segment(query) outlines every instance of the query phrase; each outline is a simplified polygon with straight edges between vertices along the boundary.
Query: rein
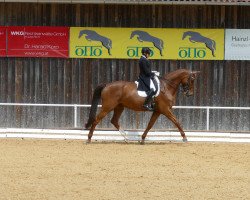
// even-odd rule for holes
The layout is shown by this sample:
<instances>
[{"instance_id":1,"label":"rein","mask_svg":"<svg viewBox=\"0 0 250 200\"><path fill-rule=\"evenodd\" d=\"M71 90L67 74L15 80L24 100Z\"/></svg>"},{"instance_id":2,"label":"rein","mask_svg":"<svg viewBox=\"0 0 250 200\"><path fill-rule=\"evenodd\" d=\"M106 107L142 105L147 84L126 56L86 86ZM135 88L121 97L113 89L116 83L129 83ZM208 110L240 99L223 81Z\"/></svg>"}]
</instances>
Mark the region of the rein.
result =
<instances>
[{"instance_id":1,"label":"rein","mask_svg":"<svg viewBox=\"0 0 250 200\"><path fill-rule=\"evenodd\" d=\"M158 77L164 81L168 82L168 83L172 88L177 89L179 85L161 76Z\"/></svg>"},{"instance_id":2,"label":"rein","mask_svg":"<svg viewBox=\"0 0 250 200\"><path fill-rule=\"evenodd\" d=\"M182 83L182 87L183 91L184 92L188 94L189 93L190 85L191 80L192 72L188 75L188 80L187 84L183 85ZM179 84L177 84L161 76L162 77L158 77L164 81L166 81L172 88L177 89L179 86ZM181 80L185 78L186 76L181 79Z\"/></svg>"}]
</instances>

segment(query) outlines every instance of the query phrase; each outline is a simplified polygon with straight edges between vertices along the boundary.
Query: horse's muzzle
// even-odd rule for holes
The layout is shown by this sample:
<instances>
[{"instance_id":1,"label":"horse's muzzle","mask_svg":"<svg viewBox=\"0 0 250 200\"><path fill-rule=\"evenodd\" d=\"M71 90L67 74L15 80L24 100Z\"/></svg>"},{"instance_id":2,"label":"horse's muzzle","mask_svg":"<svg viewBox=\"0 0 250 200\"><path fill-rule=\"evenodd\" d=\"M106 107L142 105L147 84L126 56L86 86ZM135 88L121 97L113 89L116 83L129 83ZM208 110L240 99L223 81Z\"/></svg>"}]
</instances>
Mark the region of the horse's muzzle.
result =
<instances>
[{"instance_id":1,"label":"horse's muzzle","mask_svg":"<svg viewBox=\"0 0 250 200\"><path fill-rule=\"evenodd\" d=\"M192 97L194 93L192 92L189 91L191 90L188 90L183 92L185 96L190 97L191 95Z\"/></svg>"}]
</instances>

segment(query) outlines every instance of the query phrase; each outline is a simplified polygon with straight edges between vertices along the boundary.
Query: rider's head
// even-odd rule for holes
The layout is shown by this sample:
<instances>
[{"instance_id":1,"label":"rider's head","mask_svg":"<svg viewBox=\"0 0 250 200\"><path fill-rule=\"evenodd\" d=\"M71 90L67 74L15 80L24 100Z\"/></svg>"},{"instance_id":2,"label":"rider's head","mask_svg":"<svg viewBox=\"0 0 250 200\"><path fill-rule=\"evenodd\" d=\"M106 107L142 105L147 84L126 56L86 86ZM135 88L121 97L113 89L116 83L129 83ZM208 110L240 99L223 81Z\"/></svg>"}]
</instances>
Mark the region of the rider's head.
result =
<instances>
[{"instance_id":1,"label":"rider's head","mask_svg":"<svg viewBox=\"0 0 250 200\"><path fill-rule=\"evenodd\" d=\"M151 52L150 48L146 47L143 47L141 53L147 57L148 58L150 56Z\"/></svg>"}]
</instances>

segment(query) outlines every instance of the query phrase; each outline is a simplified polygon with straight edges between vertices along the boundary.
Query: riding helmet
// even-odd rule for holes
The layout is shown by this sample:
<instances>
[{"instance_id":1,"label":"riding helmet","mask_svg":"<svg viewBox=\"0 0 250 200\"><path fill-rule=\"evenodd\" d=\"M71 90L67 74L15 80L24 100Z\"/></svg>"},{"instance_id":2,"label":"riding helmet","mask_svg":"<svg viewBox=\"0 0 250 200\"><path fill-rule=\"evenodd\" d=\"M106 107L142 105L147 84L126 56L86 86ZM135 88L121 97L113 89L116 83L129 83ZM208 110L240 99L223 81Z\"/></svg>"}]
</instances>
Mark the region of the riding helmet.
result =
<instances>
[{"instance_id":1,"label":"riding helmet","mask_svg":"<svg viewBox=\"0 0 250 200\"><path fill-rule=\"evenodd\" d=\"M150 48L146 47L143 47L141 53L144 54L151 54L151 52Z\"/></svg>"}]
</instances>

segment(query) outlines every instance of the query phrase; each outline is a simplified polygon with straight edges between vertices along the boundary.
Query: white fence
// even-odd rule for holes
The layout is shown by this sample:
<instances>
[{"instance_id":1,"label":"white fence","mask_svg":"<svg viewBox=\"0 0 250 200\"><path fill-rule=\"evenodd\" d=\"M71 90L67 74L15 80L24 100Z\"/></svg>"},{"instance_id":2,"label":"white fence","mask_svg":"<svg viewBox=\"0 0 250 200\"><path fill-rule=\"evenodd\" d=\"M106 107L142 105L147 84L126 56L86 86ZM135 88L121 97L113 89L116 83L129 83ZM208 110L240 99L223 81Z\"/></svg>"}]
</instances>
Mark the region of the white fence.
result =
<instances>
[{"instance_id":1,"label":"white fence","mask_svg":"<svg viewBox=\"0 0 250 200\"><path fill-rule=\"evenodd\" d=\"M189 141L231 142L250 142L250 133L246 132L242 133L237 132L210 132L209 126L210 122L210 111L215 109L228 110L249 110L250 112L250 107L221 107L199 106L174 106L173 109L202 109L206 111L206 132L186 132ZM9 128L0 128L0 137L5 138L13 137L30 138L47 138L70 139L86 139L88 131L84 130L67 130L45 129L29 129L21 128L23 129ZM74 111L74 128L78 128L78 113L79 108L84 107L90 107L90 105L68 104L37 104L15 103L0 103L0 106L23 106L46 107L71 107ZM150 132L149 135L148 140L155 141L181 141L180 135L178 131L168 131L166 132L160 131L156 132ZM124 138L120 135L118 131L96 131L94 135L94 140L123 140ZM130 140L139 140L142 132L138 131L126 131L127 135Z\"/></svg>"},{"instance_id":2,"label":"white fence","mask_svg":"<svg viewBox=\"0 0 250 200\"><path fill-rule=\"evenodd\" d=\"M81 107L90 107L91 105L86 104L82 105L76 104L39 104L21 103L0 103L0 106L21 106L40 107L72 107L74 110L74 128L77 128L78 126L78 109ZM210 114L210 110L249 110L250 112L250 107L220 107L202 106L173 106L174 109L199 109L206 110L206 131L210 131L209 126L210 122L209 118ZM100 108L100 105L99 106ZM249 128L250 130L250 127Z\"/></svg>"}]
</instances>

